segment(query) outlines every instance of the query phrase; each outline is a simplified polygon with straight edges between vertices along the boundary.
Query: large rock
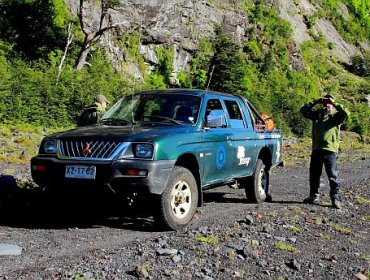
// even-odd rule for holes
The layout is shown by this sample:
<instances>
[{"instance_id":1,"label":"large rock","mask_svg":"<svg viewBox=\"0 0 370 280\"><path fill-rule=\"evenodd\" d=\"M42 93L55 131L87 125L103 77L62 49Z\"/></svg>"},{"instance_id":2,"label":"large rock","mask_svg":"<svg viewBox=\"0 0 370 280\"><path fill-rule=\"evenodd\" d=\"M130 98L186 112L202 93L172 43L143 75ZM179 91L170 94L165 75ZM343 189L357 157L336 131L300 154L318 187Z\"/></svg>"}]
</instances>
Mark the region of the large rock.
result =
<instances>
[{"instance_id":1,"label":"large rock","mask_svg":"<svg viewBox=\"0 0 370 280\"><path fill-rule=\"evenodd\" d=\"M158 61L155 51L158 45L174 49L172 80L176 82L178 73L186 68L198 44L200 38L213 36L215 24L222 25L225 31L233 36L236 42L241 44L248 39L248 16L241 6L241 1L176 0L120 0L120 5L109 10L106 18L105 25L116 25L116 27L105 33L99 42L100 46L107 50L112 63L117 70L129 72L136 79L142 79L142 74L134 58L129 58L117 39L124 34L132 34L140 30L140 38L142 43L139 49L140 54L146 59L148 72ZM335 29L331 23L323 19L317 19L315 26L310 26L308 20L319 8L307 0L264 0L267 5L276 7L281 17L289 22L293 29L293 38L295 45L290 48L290 59L292 67L298 70L305 69L299 48L302 43L312 39L309 30L315 33L322 33L334 46L332 53L344 62L350 63L351 56L361 53L355 46L345 41ZM96 31L99 27L101 12L97 1L85 1L84 12L88 20L87 29ZM69 6L71 13L77 17L79 8L79 0L65 0ZM344 17L348 16L348 9L342 2L339 9ZM366 41L362 45L364 50L368 45Z\"/></svg>"},{"instance_id":2,"label":"large rock","mask_svg":"<svg viewBox=\"0 0 370 280\"><path fill-rule=\"evenodd\" d=\"M187 0L152 0L148 1L140 0L121 0L121 5L109 10L106 25L117 25L117 27L105 33L99 44L109 51L109 56L117 70L122 70L120 65L126 65L129 58L126 57L119 45L114 43L118 36L140 30L142 44L140 47L140 52L146 59L149 64L157 62L155 48L159 45L174 48L173 75L174 80L180 70L184 70L191 58L192 53L196 50L199 39L205 37L211 37L214 33L214 24L222 25L226 33L231 34L237 42L241 43L246 40L248 23L247 14L234 6L229 6L228 9L222 9L207 2L209 1ZM99 26L100 14L99 6L94 5L95 2L92 1L85 5L84 13L88 21L88 27L95 31ZM77 17L79 8L79 0L66 0L70 8L71 13ZM130 65L129 71L137 78L139 71Z\"/></svg>"},{"instance_id":3,"label":"large rock","mask_svg":"<svg viewBox=\"0 0 370 280\"><path fill-rule=\"evenodd\" d=\"M317 11L319 7L316 7L307 0L277 0L277 7L281 17L289 22L293 29L293 39L298 46L307 41L312 39L309 33L310 28L314 34L322 34L328 42L332 43L334 47L332 51L334 56L346 63L351 63L351 58L352 56L361 54L360 50L355 46L345 41L332 24L332 23L324 19L318 19L314 26L310 26L309 18ZM347 7L341 2L339 10L345 18L349 16ZM366 49L366 42L363 43L363 49Z\"/></svg>"}]
</instances>

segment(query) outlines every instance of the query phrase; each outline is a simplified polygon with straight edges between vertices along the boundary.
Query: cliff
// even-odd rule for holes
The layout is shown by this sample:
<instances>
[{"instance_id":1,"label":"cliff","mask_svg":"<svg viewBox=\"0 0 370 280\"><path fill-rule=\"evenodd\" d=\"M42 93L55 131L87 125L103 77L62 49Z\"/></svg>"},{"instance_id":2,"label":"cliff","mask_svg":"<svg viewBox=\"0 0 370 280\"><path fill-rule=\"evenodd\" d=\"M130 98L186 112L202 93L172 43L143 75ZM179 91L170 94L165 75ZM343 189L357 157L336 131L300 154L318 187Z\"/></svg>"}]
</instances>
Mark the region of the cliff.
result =
<instances>
[{"instance_id":1,"label":"cliff","mask_svg":"<svg viewBox=\"0 0 370 280\"><path fill-rule=\"evenodd\" d=\"M173 48L173 76L176 77L178 72L185 69L198 45L199 39L213 36L215 24L221 25L226 33L231 35L241 46L248 38L251 25L248 15L248 8L244 1L232 1L164 0L121 0L113 7L108 9L104 24L113 28L103 34L98 43L103 48L108 51L109 57L116 70L128 70L135 78L141 78L142 74L135 60L129 57L125 51L117 41L120 36L139 32L141 42L139 52L145 59L145 63L152 65L157 63L156 47L160 45ZM338 32L330 21L316 16L314 24L308 20L315 15L320 8L319 4L314 4L307 0L264 0L265 4L278 11L280 17L289 22L293 31L292 37L295 43L291 56L292 67L299 70L304 67L299 47L305 42L316 36L322 35L328 43L332 45L330 53L340 61L350 65L352 56L361 54L361 52L370 50L370 46L367 41L361 42L360 48L346 41ZM87 26L92 29L98 28L101 18L101 8L95 0L84 3L84 13ZM70 12L78 18L80 0L65 0L69 6ZM341 2L339 12L344 17L349 17L348 7Z\"/></svg>"}]
</instances>

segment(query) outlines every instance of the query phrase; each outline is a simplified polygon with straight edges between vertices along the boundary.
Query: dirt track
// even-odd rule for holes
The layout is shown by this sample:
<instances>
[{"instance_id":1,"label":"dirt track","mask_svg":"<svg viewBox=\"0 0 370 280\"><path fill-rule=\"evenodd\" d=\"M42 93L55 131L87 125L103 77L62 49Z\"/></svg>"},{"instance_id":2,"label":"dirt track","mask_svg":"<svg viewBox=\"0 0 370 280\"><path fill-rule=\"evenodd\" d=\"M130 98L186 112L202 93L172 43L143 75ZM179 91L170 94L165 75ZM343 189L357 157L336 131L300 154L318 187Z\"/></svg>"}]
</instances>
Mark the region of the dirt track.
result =
<instances>
[{"instance_id":1,"label":"dirt track","mask_svg":"<svg viewBox=\"0 0 370 280\"><path fill-rule=\"evenodd\" d=\"M134 279L139 277L153 279L228 279L233 278L254 279L355 279L370 274L370 178L370 159L353 162L340 163L339 168L342 187L344 210L335 210L329 207L329 190L327 182L323 180L323 199L320 206L311 206L300 203L308 195L308 167L277 168L270 177L273 202L260 205L246 203L243 190L224 188L207 191L204 197L205 205L199 211L188 229L177 232L159 232L149 216L142 213L138 219L118 208L119 203L109 197L96 196L72 198L65 197L47 204L44 196L36 190L23 191L12 198L14 207L0 212L0 243L18 244L23 250L20 256L0 256L0 279Z\"/></svg>"}]
</instances>

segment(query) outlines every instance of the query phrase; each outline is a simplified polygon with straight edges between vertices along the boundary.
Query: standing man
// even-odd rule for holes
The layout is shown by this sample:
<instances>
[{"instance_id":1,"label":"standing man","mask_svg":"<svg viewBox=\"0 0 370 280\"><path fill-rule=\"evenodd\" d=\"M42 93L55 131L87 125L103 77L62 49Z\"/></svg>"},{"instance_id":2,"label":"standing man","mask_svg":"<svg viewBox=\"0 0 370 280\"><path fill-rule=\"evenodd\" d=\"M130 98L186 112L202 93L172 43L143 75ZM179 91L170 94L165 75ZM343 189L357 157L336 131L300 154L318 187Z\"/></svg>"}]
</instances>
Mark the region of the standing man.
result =
<instances>
[{"instance_id":1,"label":"standing man","mask_svg":"<svg viewBox=\"0 0 370 280\"><path fill-rule=\"evenodd\" d=\"M340 138L340 126L350 114L348 110L342 105L335 103L334 97L328 94L321 98L306 104L301 108L301 112L304 117L312 121L312 150L310 166L310 196L303 201L304 203L315 204L319 204L319 188L323 165L328 176L330 185L330 195L333 207L338 209L342 208L339 201L339 187L336 159L337 161ZM316 105L322 107L317 110L313 110Z\"/></svg>"},{"instance_id":2,"label":"standing man","mask_svg":"<svg viewBox=\"0 0 370 280\"><path fill-rule=\"evenodd\" d=\"M97 95L94 99L94 103L83 112L80 116L78 122L78 126L89 126L87 125L97 124L106 111L107 104L111 104L110 103L107 98L103 95Z\"/></svg>"}]
</instances>

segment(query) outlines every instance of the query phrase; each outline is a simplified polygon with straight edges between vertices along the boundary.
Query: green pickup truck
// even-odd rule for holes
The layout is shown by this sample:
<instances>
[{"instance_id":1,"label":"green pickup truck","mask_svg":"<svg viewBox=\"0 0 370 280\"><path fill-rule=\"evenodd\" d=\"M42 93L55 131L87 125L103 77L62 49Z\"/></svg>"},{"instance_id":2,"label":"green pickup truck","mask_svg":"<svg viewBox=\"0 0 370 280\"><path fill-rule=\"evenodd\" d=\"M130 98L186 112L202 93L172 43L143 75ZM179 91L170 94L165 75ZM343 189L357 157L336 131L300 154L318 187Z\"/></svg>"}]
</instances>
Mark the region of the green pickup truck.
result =
<instances>
[{"instance_id":1,"label":"green pickup truck","mask_svg":"<svg viewBox=\"0 0 370 280\"><path fill-rule=\"evenodd\" d=\"M155 202L153 211L155 219L168 229L179 229L187 225L192 219L197 207L203 204L203 190L226 185L245 189L247 200L260 204L268 199L269 172L271 168L282 162L282 138L280 130L264 130L264 120L258 112L248 100L241 96L201 90L172 89L138 92L119 100L103 117L99 124L58 133L45 137L40 146L38 155L31 159L31 170L34 181L45 189L61 189L69 187L77 188L84 185L110 189L118 195L122 195L148 198Z\"/></svg>"}]
</instances>

